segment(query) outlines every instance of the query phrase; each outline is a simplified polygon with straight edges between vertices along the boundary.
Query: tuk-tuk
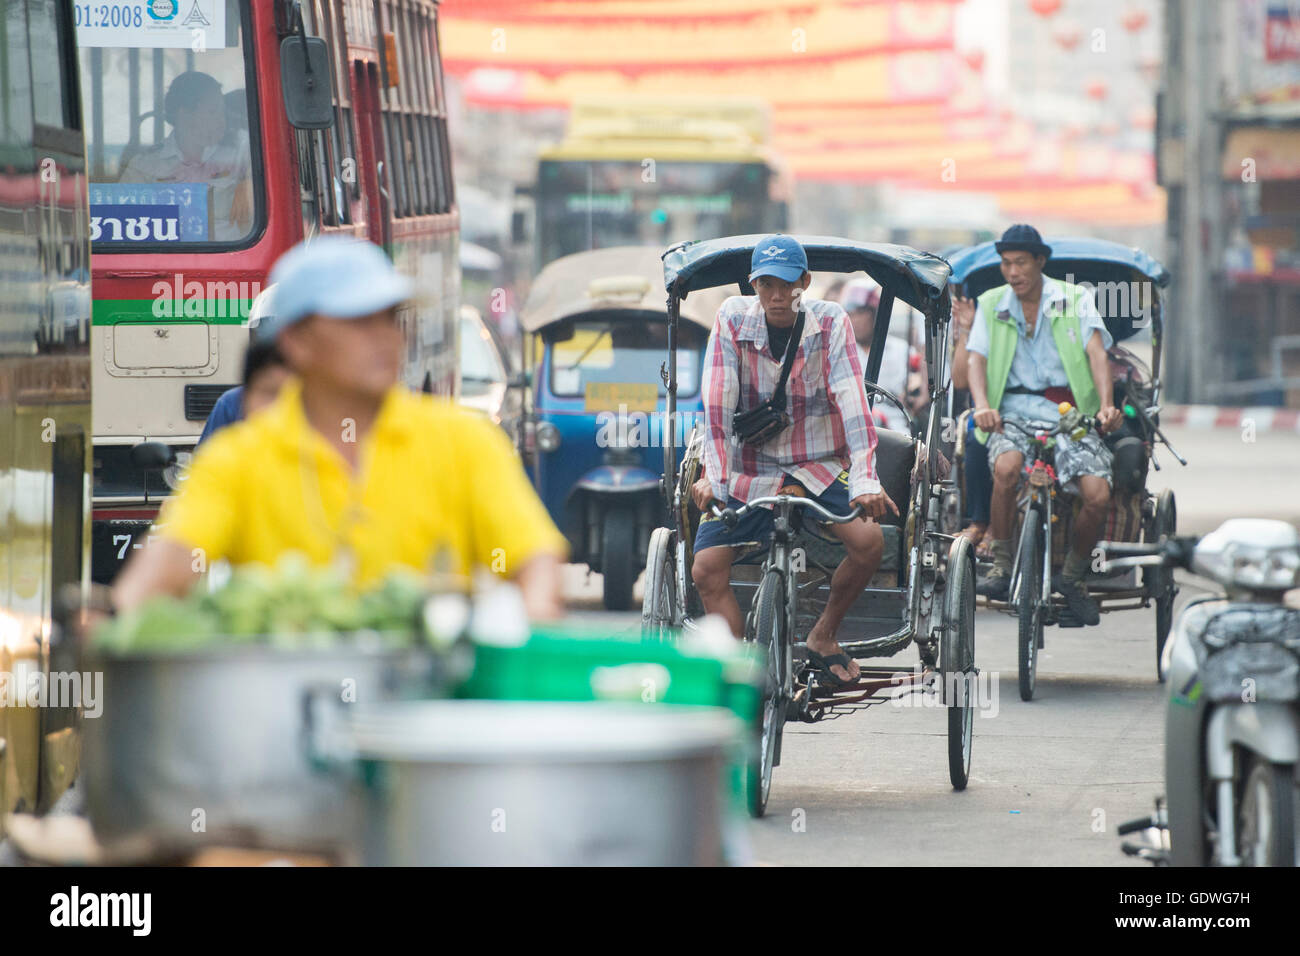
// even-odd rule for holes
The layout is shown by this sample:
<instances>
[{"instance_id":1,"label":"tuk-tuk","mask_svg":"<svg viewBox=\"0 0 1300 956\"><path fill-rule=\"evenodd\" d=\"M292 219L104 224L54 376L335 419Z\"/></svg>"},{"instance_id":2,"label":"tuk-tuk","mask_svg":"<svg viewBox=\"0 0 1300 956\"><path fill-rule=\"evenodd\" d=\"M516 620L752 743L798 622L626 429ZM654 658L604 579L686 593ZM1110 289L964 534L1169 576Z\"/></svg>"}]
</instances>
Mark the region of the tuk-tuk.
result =
<instances>
[{"instance_id":1,"label":"tuk-tuk","mask_svg":"<svg viewBox=\"0 0 1300 956\"><path fill-rule=\"evenodd\" d=\"M630 610L634 582L643 568L651 530L661 522L663 453L668 436L664 407L667 370L663 359L668 350L667 304L662 285L661 249L646 245L593 250L556 259L537 275L520 316L524 331L538 343L524 350L537 361L531 377L533 405L526 431L525 463L543 502L570 543L572 559L602 573L604 605L609 610ZM682 303L676 366L677 408L673 447L681 449L692 425L703 418L700 386L705 346L720 304L730 293L724 290L706 290Z\"/></svg>"}]
</instances>

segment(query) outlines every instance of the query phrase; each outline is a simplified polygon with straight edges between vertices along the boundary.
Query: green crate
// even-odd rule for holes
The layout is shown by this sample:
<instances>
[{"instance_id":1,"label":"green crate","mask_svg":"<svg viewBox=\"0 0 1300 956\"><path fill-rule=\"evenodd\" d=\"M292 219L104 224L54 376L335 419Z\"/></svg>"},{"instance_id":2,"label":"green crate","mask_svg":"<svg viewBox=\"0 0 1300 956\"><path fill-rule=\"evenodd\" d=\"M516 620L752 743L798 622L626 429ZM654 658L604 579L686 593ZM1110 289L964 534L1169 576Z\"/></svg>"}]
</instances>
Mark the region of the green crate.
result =
<instances>
[{"instance_id":1,"label":"green crate","mask_svg":"<svg viewBox=\"0 0 1300 956\"><path fill-rule=\"evenodd\" d=\"M715 706L727 708L748 726L756 726L760 703L759 679L762 673L752 649L738 643L733 651L722 655L695 653L673 644L642 642L639 637L610 632L605 627L579 622L566 622L533 630L527 643L514 647L476 645L473 673L453 692L456 697L466 699L569 701L621 700L670 705ZM737 752L728 772L728 786L738 810L744 813L749 752Z\"/></svg>"},{"instance_id":2,"label":"green crate","mask_svg":"<svg viewBox=\"0 0 1300 956\"><path fill-rule=\"evenodd\" d=\"M534 630L526 644L516 647L476 646L474 670L455 695L463 698L568 701L611 700L726 707L746 722L755 720L760 699L755 681L758 672L749 649L738 644L734 653L721 656L689 653L672 644L648 643L588 626L568 624Z\"/></svg>"}]
</instances>

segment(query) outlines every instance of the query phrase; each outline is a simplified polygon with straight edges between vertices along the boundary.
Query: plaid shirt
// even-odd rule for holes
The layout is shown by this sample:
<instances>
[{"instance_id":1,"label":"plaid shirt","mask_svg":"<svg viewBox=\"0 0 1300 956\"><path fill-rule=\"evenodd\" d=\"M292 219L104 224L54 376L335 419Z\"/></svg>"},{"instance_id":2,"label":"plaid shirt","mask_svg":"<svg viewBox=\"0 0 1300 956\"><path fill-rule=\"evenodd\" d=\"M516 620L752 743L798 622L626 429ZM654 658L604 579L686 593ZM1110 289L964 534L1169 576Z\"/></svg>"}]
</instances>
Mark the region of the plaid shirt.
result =
<instances>
[{"instance_id":1,"label":"plaid shirt","mask_svg":"<svg viewBox=\"0 0 1300 956\"><path fill-rule=\"evenodd\" d=\"M849 471L849 499L881 491L874 464L876 433L867 405L861 364L847 314L838 304L804 298L805 324L787 386L787 411L792 425L761 446L735 444L731 435L734 411L753 409L774 393L782 368L769 349L765 318L757 296L732 296L723 303L711 333L704 362L703 385L707 439L704 451L704 468L716 500L724 503L729 495L744 502L778 493L786 474L803 483L814 495L824 492L844 469Z\"/></svg>"}]
</instances>

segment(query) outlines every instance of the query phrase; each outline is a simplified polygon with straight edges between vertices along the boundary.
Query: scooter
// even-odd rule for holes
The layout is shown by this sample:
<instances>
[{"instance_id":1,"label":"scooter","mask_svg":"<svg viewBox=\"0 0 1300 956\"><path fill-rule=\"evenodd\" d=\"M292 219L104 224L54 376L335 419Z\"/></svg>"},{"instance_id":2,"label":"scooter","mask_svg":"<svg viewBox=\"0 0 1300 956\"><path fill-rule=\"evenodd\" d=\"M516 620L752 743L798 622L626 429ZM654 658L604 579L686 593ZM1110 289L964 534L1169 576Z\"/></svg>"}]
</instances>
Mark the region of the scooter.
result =
<instances>
[{"instance_id":1,"label":"scooter","mask_svg":"<svg viewBox=\"0 0 1300 956\"><path fill-rule=\"evenodd\" d=\"M1153 544L1102 543L1104 569L1138 566L1180 567L1218 583L1226 593L1195 598L1183 608L1164 652L1169 694L1166 710L1166 799L1157 802L1155 815L1120 825L1119 834L1144 831L1143 841L1123 844L1124 852L1163 866L1297 866L1300 856L1297 834L1300 799L1300 610L1284 603L1285 592L1300 585L1300 532L1288 522L1259 519L1231 519L1203 538L1172 536Z\"/></svg>"}]
</instances>

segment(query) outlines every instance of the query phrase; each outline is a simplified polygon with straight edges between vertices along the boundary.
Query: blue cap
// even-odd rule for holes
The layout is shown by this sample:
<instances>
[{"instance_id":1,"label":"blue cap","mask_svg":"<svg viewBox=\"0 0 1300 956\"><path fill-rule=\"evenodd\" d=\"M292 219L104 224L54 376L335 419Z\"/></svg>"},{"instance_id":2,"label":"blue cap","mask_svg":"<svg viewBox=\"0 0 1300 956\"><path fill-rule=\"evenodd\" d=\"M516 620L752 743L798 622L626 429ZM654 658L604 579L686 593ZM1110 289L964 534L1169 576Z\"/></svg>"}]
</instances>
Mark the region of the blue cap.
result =
<instances>
[{"instance_id":1,"label":"blue cap","mask_svg":"<svg viewBox=\"0 0 1300 956\"><path fill-rule=\"evenodd\" d=\"M296 244L277 261L268 280L275 286L272 314L261 317L256 326L258 340L275 339L284 329L313 314L340 319L357 318L396 306L412 297L414 286L410 279L398 272L381 248L368 241L342 236L321 236Z\"/></svg>"},{"instance_id":2,"label":"blue cap","mask_svg":"<svg viewBox=\"0 0 1300 956\"><path fill-rule=\"evenodd\" d=\"M756 244L752 256L750 282L762 275L771 275L788 282L794 282L800 279L807 270L807 258L802 246L792 237L778 234L766 237Z\"/></svg>"}]
</instances>

